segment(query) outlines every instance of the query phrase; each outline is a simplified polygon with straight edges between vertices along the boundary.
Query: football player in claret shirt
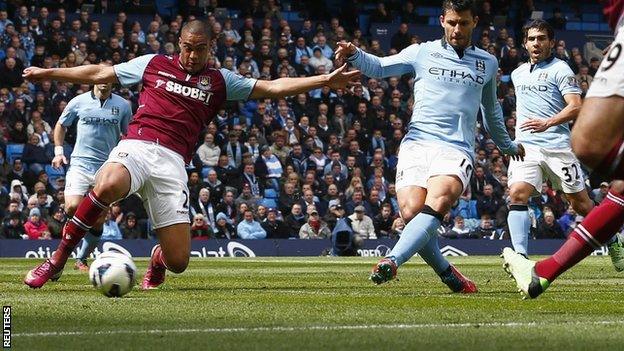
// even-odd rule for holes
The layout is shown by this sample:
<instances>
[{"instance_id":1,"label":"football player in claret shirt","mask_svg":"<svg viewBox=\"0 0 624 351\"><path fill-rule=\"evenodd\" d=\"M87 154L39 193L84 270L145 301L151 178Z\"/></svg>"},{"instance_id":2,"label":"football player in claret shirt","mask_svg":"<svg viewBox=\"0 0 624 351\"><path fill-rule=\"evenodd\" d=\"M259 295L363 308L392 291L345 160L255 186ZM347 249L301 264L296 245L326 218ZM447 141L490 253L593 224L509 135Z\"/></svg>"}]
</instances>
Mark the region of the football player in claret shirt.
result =
<instances>
[{"instance_id":1,"label":"football player in claret shirt","mask_svg":"<svg viewBox=\"0 0 624 351\"><path fill-rule=\"evenodd\" d=\"M302 78L283 78L271 81L244 78L227 70L208 68L209 38L207 25L200 21L191 21L182 28L179 40L180 53L172 56L160 55L145 55L114 66L88 65L71 68L46 69L31 67L24 70L24 78L33 81L47 79L89 84L116 83L126 86L142 83L138 109L128 127L127 135L111 152L108 159L96 174L95 187L79 205L73 217L64 228L62 240L54 255L26 274L25 284L33 288L39 288L61 271L75 246L110 204L134 193L140 194L161 243L154 249L149 267L142 284L143 289L155 288L164 282L166 269L179 274L187 268L190 252L189 197L185 164L190 161L201 130L211 121L225 101L291 96L325 86L335 89L344 88L359 77L359 71L347 71L345 65L328 74Z\"/></svg>"}]
</instances>

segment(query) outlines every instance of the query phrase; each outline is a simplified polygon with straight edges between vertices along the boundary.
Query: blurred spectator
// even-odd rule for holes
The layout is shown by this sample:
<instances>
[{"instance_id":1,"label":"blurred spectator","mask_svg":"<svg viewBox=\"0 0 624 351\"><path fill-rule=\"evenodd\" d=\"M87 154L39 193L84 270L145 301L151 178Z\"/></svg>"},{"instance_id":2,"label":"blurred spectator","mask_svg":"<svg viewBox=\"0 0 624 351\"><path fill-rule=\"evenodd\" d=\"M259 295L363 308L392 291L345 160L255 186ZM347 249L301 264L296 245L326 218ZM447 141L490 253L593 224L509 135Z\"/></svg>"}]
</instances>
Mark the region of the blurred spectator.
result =
<instances>
[{"instance_id":1,"label":"blurred spectator","mask_svg":"<svg viewBox=\"0 0 624 351\"><path fill-rule=\"evenodd\" d=\"M29 138L29 142L25 145L24 150L22 157L23 162L29 165L29 169L36 174L44 170L45 165L51 162L51 159L43 147L39 145L40 139L39 135L33 133Z\"/></svg>"},{"instance_id":2,"label":"blurred spectator","mask_svg":"<svg viewBox=\"0 0 624 351\"><path fill-rule=\"evenodd\" d=\"M494 216L502 204L502 201L494 195L493 188L492 184L486 184L483 189L483 194L477 201L477 211L479 216L487 215Z\"/></svg>"},{"instance_id":3,"label":"blurred spectator","mask_svg":"<svg viewBox=\"0 0 624 351\"><path fill-rule=\"evenodd\" d=\"M596 203L599 204L602 202L607 195L609 190L609 183L607 182L601 182L599 188L592 191L593 198Z\"/></svg>"},{"instance_id":4,"label":"blurred spectator","mask_svg":"<svg viewBox=\"0 0 624 351\"><path fill-rule=\"evenodd\" d=\"M373 12L370 17L370 22L373 23L389 23L391 22L393 18L390 12L389 11L386 7L384 2L378 2L376 8Z\"/></svg>"},{"instance_id":5,"label":"blurred spectator","mask_svg":"<svg viewBox=\"0 0 624 351\"><path fill-rule=\"evenodd\" d=\"M198 213L193 216L190 232L191 232L191 239L196 240L206 240L211 238L213 234L210 225L206 222L203 214Z\"/></svg>"},{"instance_id":6,"label":"blurred spectator","mask_svg":"<svg viewBox=\"0 0 624 351\"><path fill-rule=\"evenodd\" d=\"M373 222L371 218L365 214L365 207L360 205L355 207L353 214L348 217L351 221L351 226L354 232L359 240L366 239L377 239Z\"/></svg>"},{"instance_id":7,"label":"blurred spectator","mask_svg":"<svg viewBox=\"0 0 624 351\"><path fill-rule=\"evenodd\" d=\"M471 238L482 239L480 238L493 240L498 239L496 230L493 225L492 220L490 215L485 214L481 216L479 227L469 233Z\"/></svg>"},{"instance_id":8,"label":"blurred spectator","mask_svg":"<svg viewBox=\"0 0 624 351\"><path fill-rule=\"evenodd\" d=\"M202 221L207 225L214 229L216 221L215 218L215 214L219 211L216 211L210 200L210 192L207 188L203 188L199 190L199 195L197 201L191 202L191 208L190 215L194 217L198 214L202 214Z\"/></svg>"},{"instance_id":9,"label":"blurred spectator","mask_svg":"<svg viewBox=\"0 0 624 351\"><path fill-rule=\"evenodd\" d=\"M274 208L269 208L267 211L267 216L266 220L261 223L262 228L266 231L266 239L288 239L290 236L289 227L282 221L277 219L277 210Z\"/></svg>"},{"instance_id":10,"label":"blurred spectator","mask_svg":"<svg viewBox=\"0 0 624 351\"><path fill-rule=\"evenodd\" d=\"M331 232L326 223L320 219L319 211L315 210L312 210L309 215L308 220L299 230L299 239L325 239L331 237Z\"/></svg>"},{"instance_id":11,"label":"blurred spectator","mask_svg":"<svg viewBox=\"0 0 624 351\"><path fill-rule=\"evenodd\" d=\"M401 23L397 32L391 38L391 47L399 51L400 51L412 44L411 43L411 36L408 31L408 27L407 23Z\"/></svg>"},{"instance_id":12,"label":"blurred spectator","mask_svg":"<svg viewBox=\"0 0 624 351\"><path fill-rule=\"evenodd\" d=\"M254 220L253 212L249 209L244 212L244 220L239 223L237 227L237 234L239 238L244 239L263 239L267 237L267 233L258 222Z\"/></svg>"},{"instance_id":13,"label":"blurred spectator","mask_svg":"<svg viewBox=\"0 0 624 351\"><path fill-rule=\"evenodd\" d=\"M392 225L390 238L393 239L397 239L401 236L402 232L405 227L405 223L401 217L399 217L394 220Z\"/></svg>"},{"instance_id":14,"label":"blurred spectator","mask_svg":"<svg viewBox=\"0 0 624 351\"><path fill-rule=\"evenodd\" d=\"M41 211L35 207L30 210L28 219L24 225L24 229L27 239L33 240L40 239L50 239L51 235L48 229L47 225L41 216Z\"/></svg>"},{"instance_id":15,"label":"blurred spectator","mask_svg":"<svg viewBox=\"0 0 624 351\"><path fill-rule=\"evenodd\" d=\"M302 206L296 203L292 205L290 214L286 216L285 220L285 224L288 226L291 237L294 236L298 238L301 227L306 223L306 217L302 210Z\"/></svg>"},{"instance_id":16,"label":"blurred spectator","mask_svg":"<svg viewBox=\"0 0 624 351\"><path fill-rule=\"evenodd\" d=\"M102 240L121 240L123 237L121 231L119 227L115 213L111 208L108 213L104 222L102 230L102 234L100 238Z\"/></svg>"},{"instance_id":17,"label":"blurred spectator","mask_svg":"<svg viewBox=\"0 0 624 351\"><path fill-rule=\"evenodd\" d=\"M137 220L137 218L134 212L128 212L125 217L121 225L119 226L122 233L123 239L146 239L147 237L143 232L139 226Z\"/></svg>"},{"instance_id":18,"label":"blurred spectator","mask_svg":"<svg viewBox=\"0 0 624 351\"><path fill-rule=\"evenodd\" d=\"M204 167L212 167L216 166L221 152L220 148L214 144L214 135L207 133L204 138L204 143L197 149L197 153Z\"/></svg>"},{"instance_id":19,"label":"blurred spectator","mask_svg":"<svg viewBox=\"0 0 624 351\"><path fill-rule=\"evenodd\" d=\"M547 19L547 21L554 29L561 30L565 29L567 22L567 20L563 14L560 8L554 8L552 17Z\"/></svg>"},{"instance_id":20,"label":"blurred spectator","mask_svg":"<svg viewBox=\"0 0 624 351\"><path fill-rule=\"evenodd\" d=\"M537 230L535 236L536 239L565 239L565 237L562 229L555 219L555 214L551 211L544 211L543 217L538 221Z\"/></svg>"},{"instance_id":21,"label":"blurred spectator","mask_svg":"<svg viewBox=\"0 0 624 351\"><path fill-rule=\"evenodd\" d=\"M66 216L63 208L59 206L53 211L51 216L48 217L47 222L48 228L52 239L59 239L61 238L63 226L65 225L66 220Z\"/></svg>"},{"instance_id":22,"label":"blurred spectator","mask_svg":"<svg viewBox=\"0 0 624 351\"><path fill-rule=\"evenodd\" d=\"M223 213L218 213L216 219L216 224L215 239L236 239L237 237L235 228L232 224L228 222L227 216Z\"/></svg>"},{"instance_id":23,"label":"blurred spectator","mask_svg":"<svg viewBox=\"0 0 624 351\"><path fill-rule=\"evenodd\" d=\"M468 238L470 233L470 229L469 228L465 226L465 222L463 217L459 215L454 218L454 224L450 231L448 231L443 235L449 238Z\"/></svg>"},{"instance_id":24,"label":"blurred spectator","mask_svg":"<svg viewBox=\"0 0 624 351\"><path fill-rule=\"evenodd\" d=\"M374 216L373 224L378 237L390 237L392 230L392 225L394 221L391 215L392 211L391 204L385 203L381 206L381 210L378 214Z\"/></svg>"}]
</instances>

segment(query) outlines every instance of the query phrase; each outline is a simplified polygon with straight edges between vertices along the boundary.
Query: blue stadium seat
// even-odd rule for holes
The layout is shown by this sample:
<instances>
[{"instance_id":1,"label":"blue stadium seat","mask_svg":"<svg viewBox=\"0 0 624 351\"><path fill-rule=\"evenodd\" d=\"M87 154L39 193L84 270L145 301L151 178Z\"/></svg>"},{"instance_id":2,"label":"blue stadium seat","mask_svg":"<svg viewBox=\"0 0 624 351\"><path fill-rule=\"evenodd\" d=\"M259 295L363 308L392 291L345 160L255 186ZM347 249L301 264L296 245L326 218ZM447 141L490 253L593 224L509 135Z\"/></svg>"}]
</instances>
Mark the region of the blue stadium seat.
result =
<instances>
[{"instance_id":1,"label":"blue stadium seat","mask_svg":"<svg viewBox=\"0 0 624 351\"><path fill-rule=\"evenodd\" d=\"M585 22L598 22L600 21L600 17L598 14L594 13L583 13L582 16L582 21Z\"/></svg>"},{"instance_id":2,"label":"blue stadium seat","mask_svg":"<svg viewBox=\"0 0 624 351\"><path fill-rule=\"evenodd\" d=\"M469 218L478 218L477 203L477 201L475 200L470 200L469 205Z\"/></svg>"},{"instance_id":3,"label":"blue stadium seat","mask_svg":"<svg viewBox=\"0 0 624 351\"><path fill-rule=\"evenodd\" d=\"M49 183L54 184L57 178L63 177L65 175L65 171L63 167L59 169L57 169L48 164L48 165L45 166L45 171L48 176L49 180Z\"/></svg>"},{"instance_id":4,"label":"blue stadium seat","mask_svg":"<svg viewBox=\"0 0 624 351\"><path fill-rule=\"evenodd\" d=\"M278 197L278 195L274 188L268 188L266 189L265 190L264 197L268 199L277 199Z\"/></svg>"},{"instance_id":5,"label":"blue stadium seat","mask_svg":"<svg viewBox=\"0 0 624 351\"><path fill-rule=\"evenodd\" d=\"M16 157L17 158L21 158L21 157L23 153L25 144L8 144L6 148L6 157L9 164L12 164Z\"/></svg>"},{"instance_id":6,"label":"blue stadium seat","mask_svg":"<svg viewBox=\"0 0 624 351\"><path fill-rule=\"evenodd\" d=\"M611 31L610 27L608 23L600 23L599 26L599 30L602 31L607 31L607 32Z\"/></svg>"},{"instance_id":7,"label":"blue stadium seat","mask_svg":"<svg viewBox=\"0 0 624 351\"><path fill-rule=\"evenodd\" d=\"M437 7L428 7L420 6L416 8L416 11L419 15L424 16L439 16L441 13L441 8Z\"/></svg>"},{"instance_id":8,"label":"blue stadium seat","mask_svg":"<svg viewBox=\"0 0 624 351\"><path fill-rule=\"evenodd\" d=\"M583 22L581 26L582 30L587 31L599 31L600 29L599 25L598 23L584 22Z\"/></svg>"},{"instance_id":9,"label":"blue stadium seat","mask_svg":"<svg viewBox=\"0 0 624 351\"><path fill-rule=\"evenodd\" d=\"M435 16L430 16L428 19L428 25L439 25L439 17Z\"/></svg>"},{"instance_id":10,"label":"blue stadium seat","mask_svg":"<svg viewBox=\"0 0 624 351\"><path fill-rule=\"evenodd\" d=\"M275 199L270 199L266 198L261 201L261 203L262 205L268 208L275 208L277 207L277 203Z\"/></svg>"},{"instance_id":11,"label":"blue stadium seat","mask_svg":"<svg viewBox=\"0 0 624 351\"><path fill-rule=\"evenodd\" d=\"M362 32L364 35L368 35L368 32L370 24L370 15L366 14L360 14L358 17L359 24L359 28Z\"/></svg>"},{"instance_id":12,"label":"blue stadium seat","mask_svg":"<svg viewBox=\"0 0 624 351\"><path fill-rule=\"evenodd\" d=\"M580 31L581 29L581 22L568 22L566 25L566 29L569 30Z\"/></svg>"}]
</instances>

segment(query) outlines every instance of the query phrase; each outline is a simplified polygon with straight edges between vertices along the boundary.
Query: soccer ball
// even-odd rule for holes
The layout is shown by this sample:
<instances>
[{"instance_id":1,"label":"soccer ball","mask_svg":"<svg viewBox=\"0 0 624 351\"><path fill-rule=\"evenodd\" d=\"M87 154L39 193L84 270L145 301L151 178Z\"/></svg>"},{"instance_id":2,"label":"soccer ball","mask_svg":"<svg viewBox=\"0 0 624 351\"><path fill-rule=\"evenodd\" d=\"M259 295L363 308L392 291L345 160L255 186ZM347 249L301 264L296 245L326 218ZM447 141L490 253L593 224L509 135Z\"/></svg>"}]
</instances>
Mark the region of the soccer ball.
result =
<instances>
[{"instance_id":1,"label":"soccer ball","mask_svg":"<svg viewBox=\"0 0 624 351\"><path fill-rule=\"evenodd\" d=\"M120 297L130 292L135 284L136 271L136 267L131 258L117 251L106 251L98 256L96 260L91 265L89 271L90 280L94 287L103 294L108 297Z\"/></svg>"}]
</instances>

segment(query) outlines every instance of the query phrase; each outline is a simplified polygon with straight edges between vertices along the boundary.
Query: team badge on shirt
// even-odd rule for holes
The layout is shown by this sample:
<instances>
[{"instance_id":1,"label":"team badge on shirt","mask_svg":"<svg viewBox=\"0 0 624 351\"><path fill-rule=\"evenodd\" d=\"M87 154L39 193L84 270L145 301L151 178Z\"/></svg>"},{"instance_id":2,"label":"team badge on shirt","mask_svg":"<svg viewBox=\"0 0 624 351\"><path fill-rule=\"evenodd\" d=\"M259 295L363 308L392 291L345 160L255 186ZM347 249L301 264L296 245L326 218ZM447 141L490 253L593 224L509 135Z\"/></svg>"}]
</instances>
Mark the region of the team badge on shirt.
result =
<instances>
[{"instance_id":1,"label":"team badge on shirt","mask_svg":"<svg viewBox=\"0 0 624 351\"><path fill-rule=\"evenodd\" d=\"M572 76L568 76L567 79L567 85L571 87L577 87L579 86L576 77Z\"/></svg>"},{"instance_id":2,"label":"team badge on shirt","mask_svg":"<svg viewBox=\"0 0 624 351\"><path fill-rule=\"evenodd\" d=\"M547 72L543 72L538 75L538 80L542 81L546 81L548 77L548 73Z\"/></svg>"},{"instance_id":3,"label":"team badge on shirt","mask_svg":"<svg viewBox=\"0 0 624 351\"><path fill-rule=\"evenodd\" d=\"M477 59L475 62L476 66L476 70L481 72L484 73L486 72L486 69L485 62L486 61Z\"/></svg>"},{"instance_id":4,"label":"team badge on shirt","mask_svg":"<svg viewBox=\"0 0 624 351\"><path fill-rule=\"evenodd\" d=\"M197 87L202 90L210 90L211 88L211 80L209 76L199 76L198 80Z\"/></svg>"},{"instance_id":5,"label":"team badge on shirt","mask_svg":"<svg viewBox=\"0 0 624 351\"><path fill-rule=\"evenodd\" d=\"M114 116L119 116L120 112L120 111L119 107L115 106L114 105L111 109L111 114Z\"/></svg>"}]
</instances>

